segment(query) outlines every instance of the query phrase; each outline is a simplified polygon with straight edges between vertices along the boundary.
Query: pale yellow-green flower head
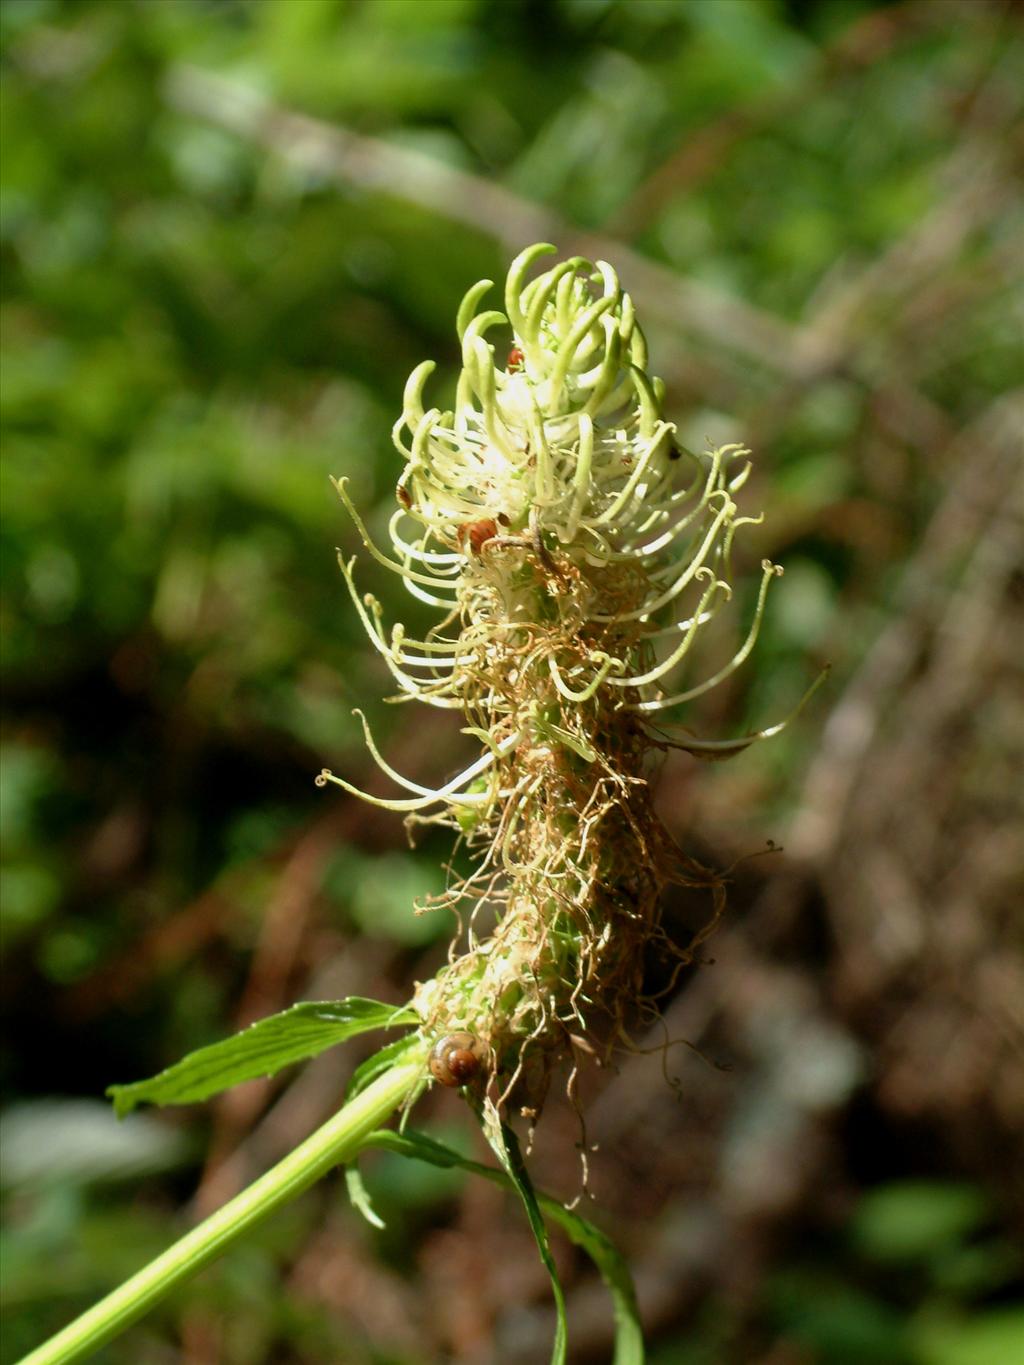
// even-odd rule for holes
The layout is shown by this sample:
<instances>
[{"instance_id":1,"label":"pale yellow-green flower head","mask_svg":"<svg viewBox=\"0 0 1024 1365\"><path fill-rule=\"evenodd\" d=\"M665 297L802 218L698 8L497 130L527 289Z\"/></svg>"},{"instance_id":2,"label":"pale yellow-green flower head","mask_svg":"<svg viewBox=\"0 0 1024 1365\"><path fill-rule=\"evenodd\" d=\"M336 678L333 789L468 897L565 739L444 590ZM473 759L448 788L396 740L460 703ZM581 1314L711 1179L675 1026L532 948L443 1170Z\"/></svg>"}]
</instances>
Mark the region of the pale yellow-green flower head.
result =
<instances>
[{"instance_id":1,"label":"pale yellow-green flower head","mask_svg":"<svg viewBox=\"0 0 1024 1365\"><path fill-rule=\"evenodd\" d=\"M613 269L602 261L596 270L580 258L564 261L526 284L529 266L552 248L542 245L529 248L512 264L505 288L505 311L474 311L493 285L483 280L466 294L457 320L463 363L454 411L424 410L422 392L434 363L424 362L411 375L394 440L408 462L400 486L411 494L410 514L442 542L452 543L459 525L476 519L503 518L514 530L527 526L531 515L564 545L581 538L597 545L604 539L599 530L618 516L623 530L668 473L672 428L659 418L659 384L646 375L646 347L629 297L621 291ZM486 338L499 327L506 333L498 348ZM622 498L624 483L632 480L630 494Z\"/></svg>"},{"instance_id":2,"label":"pale yellow-green flower head","mask_svg":"<svg viewBox=\"0 0 1024 1365\"><path fill-rule=\"evenodd\" d=\"M467 292L456 319L463 360L454 410L425 407L424 390L435 364L425 360L410 376L393 438L404 459L390 531L394 558L369 549L399 575L412 595L440 609L461 614L464 625L529 623L552 596L566 625L608 636L611 624L629 629L576 654L567 679L556 652L547 666L558 691L571 701L600 688L617 690L621 704L643 713L660 712L702 694L744 661L754 643L769 582L780 570L766 562L750 632L733 661L713 676L674 693L663 684L683 663L702 629L732 596L730 553L736 529L755 518L740 515L735 499L749 472L748 452L735 445L697 455L682 449L661 410L663 385L647 371L647 348L631 302L610 264L571 258L527 281L531 266L554 248L543 244L528 248L511 265L504 291L505 311L478 309L493 283L483 280ZM372 639L387 659L403 693L437 705L463 705L467 695L464 659L468 641L433 642L425 653L411 650L400 626L388 641L373 601L361 603L346 565L345 572ZM524 581L523 565L530 558L546 572L547 582ZM730 752L750 741L708 741L707 752ZM338 491L359 523L343 481Z\"/></svg>"}]
</instances>

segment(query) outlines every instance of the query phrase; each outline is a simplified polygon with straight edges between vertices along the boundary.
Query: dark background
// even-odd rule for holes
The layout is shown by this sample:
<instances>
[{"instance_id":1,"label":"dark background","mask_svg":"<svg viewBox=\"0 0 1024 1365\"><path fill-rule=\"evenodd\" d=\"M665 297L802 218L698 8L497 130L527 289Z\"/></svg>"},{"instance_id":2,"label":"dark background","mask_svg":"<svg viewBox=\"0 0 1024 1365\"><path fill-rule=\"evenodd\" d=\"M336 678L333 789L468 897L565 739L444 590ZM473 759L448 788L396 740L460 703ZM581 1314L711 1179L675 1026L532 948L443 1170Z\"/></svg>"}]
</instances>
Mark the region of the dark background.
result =
<instances>
[{"instance_id":1,"label":"dark background","mask_svg":"<svg viewBox=\"0 0 1024 1365\"><path fill-rule=\"evenodd\" d=\"M453 315L464 290L536 238L611 260L634 297L684 441L748 441L758 464L746 507L768 513L746 550L787 566L753 662L691 716L701 733L731 734L782 716L826 658L832 681L786 735L719 766L672 759L660 786L663 815L685 848L723 866L778 841L786 852L740 862L709 964L684 977L665 1008L677 1094L650 1051L585 1079L595 1217L630 1255L657 1365L1006 1365L1023 1358L1024 1091L1022 577L1022 8L995 0L557 0L5 0L2 4L3 501L4 1349L13 1361L323 1121L364 1049L358 1043L205 1107L114 1123L101 1096L108 1082L136 1079L292 1000L360 994L398 1002L442 960L450 924L409 907L438 881L443 839L409 851L399 819L311 784L322 765L374 784L350 707L365 706L398 767L430 782L454 772L465 749L454 727L382 701L389 687L345 599L332 547L357 548L326 476L348 474L355 499L379 527L400 465L388 439L408 370L433 355L443 390L457 365ZM336 1179L282 1214L97 1359L147 1364L543 1362L553 1326L545 1279L520 1216L492 1187L381 1157L365 1169L386 1233L354 1216ZM559 1242L578 1361L609 1359L610 1310L589 1267ZM575 1118L554 1100L537 1137L535 1179L566 1197L579 1189ZM474 1151L469 1115L446 1093L420 1113L438 1136ZM360 580L413 627L408 605L364 556Z\"/></svg>"}]
</instances>

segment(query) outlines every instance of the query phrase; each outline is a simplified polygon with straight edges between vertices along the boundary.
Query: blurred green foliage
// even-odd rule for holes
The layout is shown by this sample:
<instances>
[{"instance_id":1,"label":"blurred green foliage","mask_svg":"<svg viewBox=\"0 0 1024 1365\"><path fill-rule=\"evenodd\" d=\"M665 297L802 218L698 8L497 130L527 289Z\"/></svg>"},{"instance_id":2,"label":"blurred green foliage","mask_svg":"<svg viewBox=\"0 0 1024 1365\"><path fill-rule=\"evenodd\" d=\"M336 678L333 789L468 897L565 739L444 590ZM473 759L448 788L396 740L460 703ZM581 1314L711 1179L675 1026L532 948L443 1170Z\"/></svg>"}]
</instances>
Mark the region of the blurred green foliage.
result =
<instances>
[{"instance_id":1,"label":"blurred green foliage","mask_svg":"<svg viewBox=\"0 0 1024 1365\"><path fill-rule=\"evenodd\" d=\"M388 686L343 599L332 548L355 549L326 477L350 474L359 504L384 516L398 466L388 440L406 373L427 354L441 360L443 388L457 359L451 318L468 283L501 272L509 251L486 230L412 204L400 182L369 191L181 110L167 92L183 62L233 77L292 107L504 187L667 267L795 324L937 211L956 188L949 149L981 84L997 129L1024 80L1019 27L1000 4L885 6L858 0L7 0L0 7L3 504L2 892L8 969L2 1004L13 1038L0 1063L8 1103L46 1094L97 1095L108 1082L147 1074L229 1028L278 870L309 826L332 816L309 780L324 762L358 775L365 762L350 706L358 703L413 767L457 766L458 737L379 703ZM785 710L822 651L848 672L884 617L890 582L939 493L928 440L970 422L1017 377L1020 339L1002 302L1001 263L1020 239L1021 211L1007 203L977 224L945 274L956 325L938 300L908 321L901 277L859 300L853 314L858 346L794 386L761 358L657 319L649 330L684 437L744 437L757 446L769 522L758 550L784 558L788 569L752 675L708 706L701 723L735 728ZM792 1261L765 1290L759 1313L810 1362L999 1365L1024 1355L1018 1310L971 1308L999 1290L1012 1262L975 1187L892 1185L865 1196L824 1280ZM156 1249L167 1232L166 1210L136 1206L126 1192L66 1173L43 1195L13 1184L7 1197L7 1361ZM437 842L410 854L394 822L345 813L316 889L324 952L359 936L395 952L396 993L434 961L448 923L407 913L413 896L440 890ZM192 1292L192 1307L216 1297L231 1329L222 1360L327 1359L339 1342L328 1316L277 1289L287 1249L317 1223L306 1205L262 1234ZM743 825L791 804L811 732L760 751L709 791ZM927 418L919 440L873 427L876 406L905 371ZM718 1319L687 1345L666 1345L662 1361L734 1360ZM167 1315L104 1359L155 1361ZM420 1208L448 1197L434 1176L402 1197ZM391 612L399 607L383 574L363 575Z\"/></svg>"}]
</instances>

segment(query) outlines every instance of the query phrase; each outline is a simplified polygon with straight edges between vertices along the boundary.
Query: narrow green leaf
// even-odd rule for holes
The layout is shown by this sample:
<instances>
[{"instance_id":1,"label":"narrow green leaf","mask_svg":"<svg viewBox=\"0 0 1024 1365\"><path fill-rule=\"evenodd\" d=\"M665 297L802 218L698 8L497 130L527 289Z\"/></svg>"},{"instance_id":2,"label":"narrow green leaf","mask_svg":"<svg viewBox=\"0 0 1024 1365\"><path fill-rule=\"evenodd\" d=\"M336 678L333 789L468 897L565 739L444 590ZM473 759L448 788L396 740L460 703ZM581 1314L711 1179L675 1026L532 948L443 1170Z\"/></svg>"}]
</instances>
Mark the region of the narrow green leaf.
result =
<instances>
[{"instance_id":1,"label":"narrow green leaf","mask_svg":"<svg viewBox=\"0 0 1024 1365\"><path fill-rule=\"evenodd\" d=\"M552 1365L565 1365L567 1349L567 1326L565 1300L546 1229L531 1180L524 1164L516 1135L500 1118L494 1106L486 1100L478 1112L484 1134L523 1203L543 1263L550 1277L556 1309L555 1339L552 1350Z\"/></svg>"},{"instance_id":2,"label":"narrow green leaf","mask_svg":"<svg viewBox=\"0 0 1024 1365\"><path fill-rule=\"evenodd\" d=\"M302 1002L283 1012L263 1019L231 1038L197 1050L155 1076L139 1082L110 1086L107 1091L120 1117L142 1102L165 1105L197 1102L241 1082L263 1076L271 1076L286 1066L311 1057L350 1037L369 1030L418 1024L418 1017L409 1007L398 1007L356 997L337 1002Z\"/></svg>"},{"instance_id":3,"label":"narrow green leaf","mask_svg":"<svg viewBox=\"0 0 1024 1365\"><path fill-rule=\"evenodd\" d=\"M345 1177L347 1190L351 1204L364 1218L369 1224L380 1230L384 1230L386 1226L384 1222L374 1211L369 1195L357 1166L353 1164L345 1167Z\"/></svg>"},{"instance_id":4,"label":"narrow green leaf","mask_svg":"<svg viewBox=\"0 0 1024 1365\"><path fill-rule=\"evenodd\" d=\"M608 1237L593 1224L552 1198L538 1193L538 1200L544 1213L561 1226L571 1241L591 1257L611 1294L615 1323L615 1351L613 1365L644 1365L644 1348L642 1331L632 1277L625 1261Z\"/></svg>"},{"instance_id":5,"label":"narrow green leaf","mask_svg":"<svg viewBox=\"0 0 1024 1365\"><path fill-rule=\"evenodd\" d=\"M613 1365L644 1365L644 1346L634 1288L628 1266L605 1234L589 1221L542 1192L536 1192L536 1200L544 1214L562 1228L571 1240L592 1258L612 1296L615 1322L615 1349ZM507 1188L513 1183L510 1175L467 1158L424 1134L408 1130L402 1133L379 1129L366 1139L363 1149L372 1147L390 1151L442 1167L459 1167Z\"/></svg>"}]
</instances>

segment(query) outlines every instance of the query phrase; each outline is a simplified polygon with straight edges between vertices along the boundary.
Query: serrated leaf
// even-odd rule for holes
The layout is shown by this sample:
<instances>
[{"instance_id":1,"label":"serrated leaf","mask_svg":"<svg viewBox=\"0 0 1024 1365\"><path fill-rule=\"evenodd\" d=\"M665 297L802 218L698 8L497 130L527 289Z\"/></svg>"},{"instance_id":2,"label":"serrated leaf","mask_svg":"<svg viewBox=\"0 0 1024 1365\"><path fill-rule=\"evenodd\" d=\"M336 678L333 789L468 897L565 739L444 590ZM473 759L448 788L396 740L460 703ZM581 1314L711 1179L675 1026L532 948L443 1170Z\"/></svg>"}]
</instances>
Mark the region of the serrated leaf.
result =
<instances>
[{"instance_id":1,"label":"serrated leaf","mask_svg":"<svg viewBox=\"0 0 1024 1365\"><path fill-rule=\"evenodd\" d=\"M592 1258L612 1296L615 1324L615 1349L613 1365L644 1365L644 1347L635 1293L630 1272L627 1265L607 1236L592 1223L543 1192L535 1192L535 1198L543 1214L559 1225L571 1240ZM402 1133L378 1129L365 1140L364 1149L373 1147L427 1162L440 1167L456 1167L481 1176L506 1188L515 1185L511 1175L468 1158L422 1133L408 1130Z\"/></svg>"},{"instance_id":2,"label":"serrated leaf","mask_svg":"<svg viewBox=\"0 0 1024 1365\"><path fill-rule=\"evenodd\" d=\"M180 1061L149 1079L128 1084L110 1086L105 1093L113 1099L117 1115L122 1116L141 1103L167 1105L197 1102L244 1081L275 1074L284 1067L309 1058L350 1037L374 1029L418 1024L419 1018L412 1010L355 997L335 1002L304 1002L259 1021L235 1036L190 1053Z\"/></svg>"},{"instance_id":3,"label":"serrated leaf","mask_svg":"<svg viewBox=\"0 0 1024 1365\"><path fill-rule=\"evenodd\" d=\"M416 1034L397 1039L387 1044L362 1062L356 1069L349 1081L345 1094L346 1100L354 1098L381 1074L392 1066L400 1064L405 1060L406 1056L417 1044Z\"/></svg>"}]
</instances>

